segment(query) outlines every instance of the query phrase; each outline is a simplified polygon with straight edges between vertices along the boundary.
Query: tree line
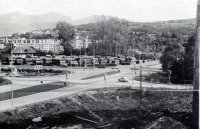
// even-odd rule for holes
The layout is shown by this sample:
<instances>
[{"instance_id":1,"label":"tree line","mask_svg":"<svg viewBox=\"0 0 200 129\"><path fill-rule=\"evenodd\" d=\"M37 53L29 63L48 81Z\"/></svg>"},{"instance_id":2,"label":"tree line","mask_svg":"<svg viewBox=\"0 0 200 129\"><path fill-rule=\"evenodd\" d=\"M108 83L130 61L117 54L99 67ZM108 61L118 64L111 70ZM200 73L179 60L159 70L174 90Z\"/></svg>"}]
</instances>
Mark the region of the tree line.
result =
<instances>
[{"instance_id":1,"label":"tree line","mask_svg":"<svg viewBox=\"0 0 200 129\"><path fill-rule=\"evenodd\" d=\"M178 29L179 26L171 28L161 29L155 27L162 26L157 23L154 25L150 24L132 23L122 19L111 18L111 19L103 21L76 26L70 24L65 22L58 22L53 30L56 34L54 36L48 35L52 37L59 39L64 48L64 53L62 54L68 55L73 54L77 55L85 53L88 55L115 56L118 55L127 55L129 49L139 49L140 51L147 52L161 53L160 61L162 65L163 72L167 74L170 69L173 73L171 74L173 83L191 83L193 76L193 67L194 37L192 33L195 29L191 26L184 28L183 25ZM86 42L86 37L90 43L88 48L82 47L80 51L73 48L73 44L75 39L76 31L80 32L80 36L83 43ZM24 36L30 36L28 33Z\"/></svg>"}]
</instances>

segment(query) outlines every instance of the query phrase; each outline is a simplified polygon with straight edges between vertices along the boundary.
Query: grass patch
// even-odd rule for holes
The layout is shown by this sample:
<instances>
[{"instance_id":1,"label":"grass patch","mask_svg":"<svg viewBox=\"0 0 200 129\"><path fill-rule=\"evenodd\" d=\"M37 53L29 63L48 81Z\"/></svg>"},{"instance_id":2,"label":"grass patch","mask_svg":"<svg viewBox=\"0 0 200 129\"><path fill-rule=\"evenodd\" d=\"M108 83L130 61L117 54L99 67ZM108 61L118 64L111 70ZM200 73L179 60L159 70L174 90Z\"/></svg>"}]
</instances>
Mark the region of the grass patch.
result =
<instances>
[{"instance_id":1,"label":"grass patch","mask_svg":"<svg viewBox=\"0 0 200 129\"><path fill-rule=\"evenodd\" d=\"M102 77L106 74L106 75L110 75L118 73L120 73L119 69L118 71L111 71L99 74L87 77L82 79L83 80L91 79L95 78Z\"/></svg>"},{"instance_id":2,"label":"grass patch","mask_svg":"<svg viewBox=\"0 0 200 129\"><path fill-rule=\"evenodd\" d=\"M2 77L0 77L0 86L8 84L11 84L11 81Z\"/></svg>"},{"instance_id":3,"label":"grass patch","mask_svg":"<svg viewBox=\"0 0 200 129\"><path fill-rule=\"evenodd\" d=\"M159 72L157 73L152 73L149 75L143 75L142 77L142 81L149 82L153 81L151 82L154 83L169 83L169 79L168 78L165 74ZM136 76L138 77L135 77L135 80L140 81L140 76Z\"/></svg>"}]
</instances>

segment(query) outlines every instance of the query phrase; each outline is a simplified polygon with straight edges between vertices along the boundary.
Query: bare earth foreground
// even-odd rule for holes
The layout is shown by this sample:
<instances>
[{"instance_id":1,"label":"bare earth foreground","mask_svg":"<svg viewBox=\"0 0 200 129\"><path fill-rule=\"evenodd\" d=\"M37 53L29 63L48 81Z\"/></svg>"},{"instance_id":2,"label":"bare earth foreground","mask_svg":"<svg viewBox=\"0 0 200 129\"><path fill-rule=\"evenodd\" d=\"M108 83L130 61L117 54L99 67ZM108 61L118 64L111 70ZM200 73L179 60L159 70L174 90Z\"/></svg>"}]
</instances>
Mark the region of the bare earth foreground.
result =
<instances>
[{"instance_id":1,"label":"bare earth foreground","mask_svg":"<svg viewBox=\"0 0 200 129\"><path fill-rule=\"evenodd\" d=\"M192 111L191 107L192 99L192 91L187 91L179 90L177 91L165 89L147 89L141 93L139 90L134 90L128 87L122 88L107 88L91 90L74 94L74 95L62 97L55 99L21 107L19 107L9 111L3 112L0 115L0 128L3 129L87 129L103 128L106 129L167 129L190 129L192 121ZM38 119L39 120L33 122L33 118Z\"/></svg>"}]
</instances>

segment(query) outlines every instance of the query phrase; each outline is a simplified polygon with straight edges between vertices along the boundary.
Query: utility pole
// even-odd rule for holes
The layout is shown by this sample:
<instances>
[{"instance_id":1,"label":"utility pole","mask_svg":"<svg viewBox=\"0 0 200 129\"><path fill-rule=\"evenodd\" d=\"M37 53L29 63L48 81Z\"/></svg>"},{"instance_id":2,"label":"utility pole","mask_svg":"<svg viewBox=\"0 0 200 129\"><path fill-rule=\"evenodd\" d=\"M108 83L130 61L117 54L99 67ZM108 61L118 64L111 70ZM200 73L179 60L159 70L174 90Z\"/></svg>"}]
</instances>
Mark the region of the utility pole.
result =
<instances>
[{"instance_id":1,"label":"utility pole","mask_svg":"<svg viewBox=\"0 0 200 129\"><path fill-rule=\"evenodd\" d=\"M93 62L93 66L95 69L95 48L93 52L94 53Z\"/></svg>"},{"instance_id":2,"label":"utility pole","mask_svg":"<svg viewBox=\"0 0 200 129\"><path fill-rule=\"evenodd\" d=\"M132 60L133 65L132 70L133 70L132 73L132 88L134 84L134 77L135 65L134 58L135 60L134 55L134 45L133 43L132 52L132 57L133 55Z\"/></svg>"},{"instance_id":3,"label":"utility pole","mask_svg":"<svg viewBox=\"0 0 200 129\"><path fill-rule=\"evenodd\" d=\"M13 74L13 54L12 56L13 52L12 54L13 48L14 47L12 41L10 45L11 45L11 59L10 63L11 69L11 109L15 108L14 107L14 99L13 101L14 97L13 84L13 78L12 80Z\"/></svg>"},{"instance_id":4,"label":"utility pole","mask_svg":"<svg viewBox=\"0 0 200 129\"><path fill-rule=\"evenodd\" d=\"M198 0L197 7L197 13L196 17L197 15L196 22L196 39L195 43L194 60L194 69L193 86L193 101L192 105L193 121L193 127L191 128L195 129L199 129L199 78L200 80L199 75L199 63L200 59L199 61L200 54L199 56L200 52L199 54L200 44L199 46L200 42L200 0Z\"/></svg>"},{"instance_id":5,"label":"utility pole","mask_svg":"<svg viewBox=\"0 0 200 129\"><path fill-rule=\"evenodd\" d=\"M86 42L88 41L85 41L84 44L84 72L86 69Z\"/></svg>"}]
</instances>

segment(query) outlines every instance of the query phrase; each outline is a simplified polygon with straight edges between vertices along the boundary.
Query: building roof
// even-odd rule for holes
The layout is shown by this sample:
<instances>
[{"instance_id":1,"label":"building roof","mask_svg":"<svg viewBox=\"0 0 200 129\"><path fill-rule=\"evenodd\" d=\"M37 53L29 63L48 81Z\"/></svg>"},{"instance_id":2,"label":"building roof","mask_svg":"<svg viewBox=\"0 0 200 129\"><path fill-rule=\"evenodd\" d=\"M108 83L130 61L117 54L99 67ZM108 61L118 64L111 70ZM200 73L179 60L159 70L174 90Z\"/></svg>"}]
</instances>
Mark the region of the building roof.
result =
<instances>
[{"instance_id":1,"label":"building roof","mask_svg":"<svg viewBox=\"0 0 200 129\"><path fill-rule=\"evenodd\" d=\"M34 47L26 46L16 46L12 52L14 54L33 54L37 53L37 51Z\"/></svg>"}]
</instances>

